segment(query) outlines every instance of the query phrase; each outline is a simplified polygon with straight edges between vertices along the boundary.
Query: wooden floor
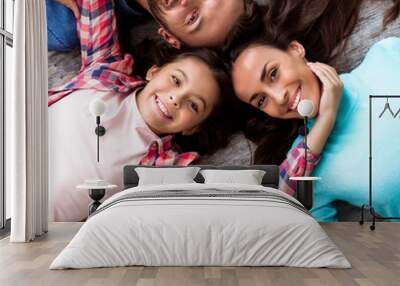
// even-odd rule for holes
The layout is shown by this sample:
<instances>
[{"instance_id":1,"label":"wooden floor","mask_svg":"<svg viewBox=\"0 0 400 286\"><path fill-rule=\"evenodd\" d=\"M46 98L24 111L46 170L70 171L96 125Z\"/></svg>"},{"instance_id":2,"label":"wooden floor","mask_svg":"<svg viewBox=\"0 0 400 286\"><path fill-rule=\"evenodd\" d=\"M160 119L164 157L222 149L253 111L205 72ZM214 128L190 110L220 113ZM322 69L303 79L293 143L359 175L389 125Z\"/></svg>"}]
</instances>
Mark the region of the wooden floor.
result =
<instances>
[{"instance_id":1,"label":"wooden floor","mask_svg":"<svg viewBox=\"0 0 400 286\"><path fill-rule=\"evenodd\" d=\"M49 265L54 258L59 253L80 227L82 223L52 223L48 234L32 243L26 244L10 244L7 237L0 241L0 286L8 286L27 285L31 286L40 285L66 285L70 286L81 285L125 285L148 286L158 285L175 286L185 285L202 286L210 285L245 286L278 285L344 285L348 286L355 285L380 285L385 286L400 285L400 223L378 223L376 231L370 231L367 225L361 226L357 223L330 223L322 224L325 230L343 252L352 264L353 268L348 270L328 269L310 269L279 267L137 267L109 268L82 270L48 270Z\"/></svg>"}]
</instances>

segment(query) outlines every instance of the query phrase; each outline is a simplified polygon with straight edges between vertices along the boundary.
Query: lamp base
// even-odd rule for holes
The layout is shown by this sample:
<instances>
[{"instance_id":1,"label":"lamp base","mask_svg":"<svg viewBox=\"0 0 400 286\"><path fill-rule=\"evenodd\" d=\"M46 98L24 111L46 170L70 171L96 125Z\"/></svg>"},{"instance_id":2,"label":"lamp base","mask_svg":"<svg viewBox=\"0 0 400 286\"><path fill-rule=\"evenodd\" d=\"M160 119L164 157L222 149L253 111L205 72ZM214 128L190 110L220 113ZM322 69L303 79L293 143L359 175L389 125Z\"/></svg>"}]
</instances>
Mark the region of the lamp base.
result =
<instances>
[{"instance_id":1,"label":"lamp base","mask_svg":"<svg viewBox=\"0 0 400 286\"><path fill-rule=\"evenodd\" d=\"M296 196L297 200L301 202L307 210L310 210L313 206L313 181L304 180L300 180L298 181L297 182L297 187Z\"/></svg>"},{"instance_id":2,"label":"lamp base","mask_svg":"<svg viewBox=\"0 0 400 286\"><path fill-rule=\"evenodd\" d=\"M100 200L104 197L106 190L104 189L89 189L89 197L94 201L89 207L89 216L97 210L97 209L101 204Z\"/></svg>"},{"instance_id":3,"label":"lamp base","mask_svg":"<svg viewBox=\"0 0 400 286\"><path fill-rule=\"evenodd\" d=\"M97 128L96 126L95 133L96 135L101 136L105 135L106 131L106 129L102 126L98 126Z\"/></svg>"}]
</instances>

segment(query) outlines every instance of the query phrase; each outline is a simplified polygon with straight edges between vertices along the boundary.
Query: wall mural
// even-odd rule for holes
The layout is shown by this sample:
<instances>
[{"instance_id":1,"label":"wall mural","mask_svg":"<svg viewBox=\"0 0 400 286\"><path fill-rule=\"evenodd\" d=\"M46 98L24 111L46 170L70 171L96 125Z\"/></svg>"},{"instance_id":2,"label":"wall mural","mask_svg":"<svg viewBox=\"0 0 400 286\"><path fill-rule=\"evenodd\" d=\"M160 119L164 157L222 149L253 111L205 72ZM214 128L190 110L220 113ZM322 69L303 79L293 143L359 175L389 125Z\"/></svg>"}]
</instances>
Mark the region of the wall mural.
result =
<instances>
[{"instance_id":1,"label":"wall mural","mask_svg":"<svg viewBox=\"0 0 400 286\"><path fill-rule=\"evenodd\" d=\"M400 96L400 34L399 1L383 1L363 0L346 1L310 0L304 1L202 0L46 0L48 32L49 74L50 214L55 221L83 221L88 215L88 206L96 207L99 200L122 190L123 184L122 169L128 165L175 166L202 165L234 165L271 164L279 166L280 174L279 190L296 197L297 182L291 177L313 176L321 179L314 182L312 214L318 221L359 220L361 206L368 203L369 177L369 119L369 95ZM400 152L400 100L392 99L376 101L372 109L374 129L374 209L379 216L400 216L399 174L395 158ZM93 191L90 198L87 193L87 188L106 189L105 193ZM308 103L306 112L301 112L301 105Z\"/></svg>"}]
</instances>

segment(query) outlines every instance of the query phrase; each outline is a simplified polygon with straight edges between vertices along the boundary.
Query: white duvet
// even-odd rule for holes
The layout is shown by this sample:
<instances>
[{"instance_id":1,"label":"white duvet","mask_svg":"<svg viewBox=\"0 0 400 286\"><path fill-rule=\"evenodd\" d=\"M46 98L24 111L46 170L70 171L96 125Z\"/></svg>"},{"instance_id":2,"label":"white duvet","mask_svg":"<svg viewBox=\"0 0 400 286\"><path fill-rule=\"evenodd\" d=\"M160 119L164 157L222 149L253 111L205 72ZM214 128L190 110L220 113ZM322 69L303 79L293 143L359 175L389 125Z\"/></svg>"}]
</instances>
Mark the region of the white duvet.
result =
<instances>
[{"instance_id":1,"label":"white duvet","mask_svg":"<svg viewBox=\"0 0 400 286\"><path fill-rule=\"evenodd\" d=\"M302 210L297 201L279 190L260 186L223 184L180 184L175 185L135 187L116 194L103 203L96 214L90 217L68 245L51 264L50 269L108 267L135 265L158 266L279 266L351 268L350 264L344 256L319 225L306 211ZM178 190L173 197L144 197L149 193L154 194ZM204 195L198 196L182 195L185 191ZM253 197L251 190L259 193L260 197ZM227 197L215 195L224 192L228 193ZM138 195L143 197L129 198Z\"/></svg>"}]
</instances>

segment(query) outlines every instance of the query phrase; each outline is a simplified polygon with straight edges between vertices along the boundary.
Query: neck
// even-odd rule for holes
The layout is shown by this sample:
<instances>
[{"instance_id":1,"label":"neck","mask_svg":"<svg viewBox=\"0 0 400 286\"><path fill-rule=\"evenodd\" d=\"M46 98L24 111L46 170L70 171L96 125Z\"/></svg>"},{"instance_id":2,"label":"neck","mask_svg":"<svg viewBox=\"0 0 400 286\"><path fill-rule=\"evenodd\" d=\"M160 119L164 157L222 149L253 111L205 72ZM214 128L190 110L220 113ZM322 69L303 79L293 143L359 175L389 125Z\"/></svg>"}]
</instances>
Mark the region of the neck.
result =
<instances>
[{"instance_id":1,"label":"neck","mask_svg":"<svg viewBox=\"0 0 400 286\"><path fill-rule=\"evenodd\" d=\"M150 12L150 7L149 9L148 1L146 0L132 0L130 1L135 1L146 10L149 12Z\"/></svg>"}]
</instances>

